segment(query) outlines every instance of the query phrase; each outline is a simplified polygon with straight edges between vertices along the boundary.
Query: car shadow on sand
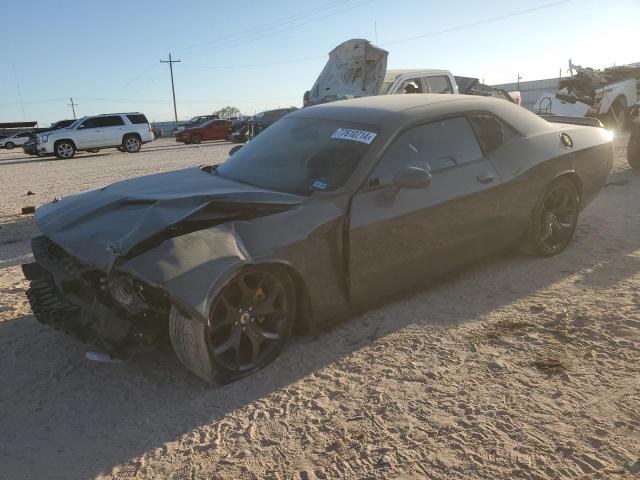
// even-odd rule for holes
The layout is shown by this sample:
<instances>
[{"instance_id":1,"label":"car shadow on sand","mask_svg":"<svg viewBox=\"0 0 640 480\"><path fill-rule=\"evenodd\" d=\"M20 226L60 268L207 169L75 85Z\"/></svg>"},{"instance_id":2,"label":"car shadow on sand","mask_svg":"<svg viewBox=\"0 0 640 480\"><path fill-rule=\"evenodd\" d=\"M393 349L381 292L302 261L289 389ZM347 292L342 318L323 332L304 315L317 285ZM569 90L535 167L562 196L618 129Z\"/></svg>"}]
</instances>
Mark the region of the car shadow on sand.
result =
<instances>
[{"instance_id":1,"label":"car shadow on sand","mask_svg":"<svg viewBox=\"0 0 640 480\"><path fill-rule=\"evenodd\" d=\"M38 323L29 313L0 321L0 364L4 369L0 386L0 478L84 478L110 473L115 466L125 464L146 452L169 449L168 444L204 425L212 424L284 387L308 376L389 334L407 327L422 329L426 335L435 328L448 329L481 319L484 315L513 303L572 276L576 281L593 282L602 288L615 285L638 271L640 263L633 254L640 248L640 235L619 238L613 248L602 248L602 240L629 218L609 218L604 233L600 222L607 212L599 212L597 200L592 212L581 221L574 242L559 256L546 259L532 258L509 252L488 259L429 285L425 285L382 306L358 314L319 335L295 337L281 356L267 368L243 380L224 386L208 386L184 370L169 347L125 363L105 364L86 361L81 343ZM621 190L605 189L600 196L617 195ZM639 177L627 187L640 187Z\"/></svg>"}]
</instances>

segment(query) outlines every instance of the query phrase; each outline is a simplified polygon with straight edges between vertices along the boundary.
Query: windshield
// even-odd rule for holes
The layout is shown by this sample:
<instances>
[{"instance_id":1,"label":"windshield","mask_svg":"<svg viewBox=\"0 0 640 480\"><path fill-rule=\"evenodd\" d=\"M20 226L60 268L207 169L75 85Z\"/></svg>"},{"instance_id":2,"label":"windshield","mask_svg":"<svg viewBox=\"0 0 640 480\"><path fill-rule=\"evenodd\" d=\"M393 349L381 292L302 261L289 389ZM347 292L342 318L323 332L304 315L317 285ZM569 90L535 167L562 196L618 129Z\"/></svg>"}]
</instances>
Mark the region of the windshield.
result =
<instances>
[{"instance_id":1,"label":"windshield","mask_svg":"<svg viewBox=\"0 0 640 480\"><path fill-rule=\"evenodd\" d=\"M76 128L81 122L87 118L86 116L81 118L75 121L67 127L65 128L73 129L71 128Z\"/></svg>"},{"instance_id":2,"label":"windshield","mask_svg":"<svg viewBox=\"0 0 640 480\"><path fill-rule=\"evenodd\" d=\"M341 187L348 179L375 138L377 129L369 125L356 125L335 120L325 120L294 117L280 120L249 142L216 170L220 176L262 188L307 196L316 191L330 191Z\"/></svg>"}]
</instances>

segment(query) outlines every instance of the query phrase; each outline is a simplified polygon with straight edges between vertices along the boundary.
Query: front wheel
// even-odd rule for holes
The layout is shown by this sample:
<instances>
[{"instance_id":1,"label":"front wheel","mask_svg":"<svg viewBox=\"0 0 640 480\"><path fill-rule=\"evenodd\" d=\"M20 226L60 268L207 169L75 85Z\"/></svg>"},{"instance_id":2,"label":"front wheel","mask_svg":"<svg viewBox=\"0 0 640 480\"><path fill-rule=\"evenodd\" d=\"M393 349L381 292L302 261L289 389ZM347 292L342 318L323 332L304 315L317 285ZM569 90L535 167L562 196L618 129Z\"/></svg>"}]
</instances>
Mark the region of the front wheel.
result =
<instances>
[{"instance_id":1,"label":"front wheel","mask_svg":"<svg viewBox=\"0 0 640 480\"><path fill-rule=\"evenodd\" d=\"M191 136L191 143L196 144L200 144L202 141L202 137L200 134L196 133L192 135Z\"/></svg>"},{"instance_id":2,"label":"front wheel","mask_svg":"<svg viewBox=\"0 0 640 480\"><path fill-rule=\"evenodd\" d=\"M538 202L531 216L529 228L523 240L521 247L525 253L543 257L550 257L563 251L568 245L573 237L577 224L579 213L579 196L575 183L568 178L560 178L549 185Z\"/></svg>"},{"instance_id":3,"label":"front wheel","mask_svg":"<svg viewBox=\"0 0 640 480\"><path fill-rule=\"evenodd\" d=\"M254 268L243 270L234 276L220 292L210 307L209 326L196 318L190 318L172 306L169 325L171 342L179 359L193 373L209 383L225 383L239 379L258 371L270 363L280 354L292 332L295 316L295 291L290 276L282 270L273 268Z\"/></svg>"},{"instance_id":4,"label":"front wheel","mask_svg":"<svg viewBox=\"0 0 640 480\"><path fill-rule=\"evenodd\" d=\"M127 153L137 153L140 151L142 143L139 137L135 135L126 136L123 140L123 147Z\"/></svg>"},{"instance_id":5,"label":"front wheel","mask_svg":"<svg viewBox=\"0 0 640 480\"><path fill-rule=\"evenodd\" d=\"M12 142L8 142L5 144L5 148L9 150L13 149L14 147L15 149L15 144Z\"/></svg>"},{"instance_id":6,"label":"front wheel","mask_svg":"<svg viewBox=\"0 0 640 480\"><path fill-rule=\"evenodd\" d=\"M60 159L68 159L72 158L75 154L76 149L74 144L68 141L63 140L56 143L54 148L56 157Z\"/></svg>"}]
</instances>

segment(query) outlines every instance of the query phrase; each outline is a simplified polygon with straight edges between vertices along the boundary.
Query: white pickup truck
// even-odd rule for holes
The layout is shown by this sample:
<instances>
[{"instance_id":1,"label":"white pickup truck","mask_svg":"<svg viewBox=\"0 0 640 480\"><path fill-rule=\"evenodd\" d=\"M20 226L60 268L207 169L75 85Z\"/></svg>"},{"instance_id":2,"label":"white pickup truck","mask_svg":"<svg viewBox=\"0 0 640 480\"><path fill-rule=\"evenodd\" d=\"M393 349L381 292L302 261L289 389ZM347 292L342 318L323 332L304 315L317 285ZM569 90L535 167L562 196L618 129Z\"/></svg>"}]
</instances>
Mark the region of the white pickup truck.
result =
<instances>
[{"instance_id":1,"label":"white pickup truck","mask_svg":"<svg viewBox=\"0 0 640 480\"><path fill-rule=\"evenodd\" d=\"M609 128L620 128L624 123L630 111L638 103L636 80L632 78L610 82L605 73L574 65L570 60L569 64L571 73L575 70L576 74L560 81L559 89L556 93L550 92L544 93L535 104L534 112L543 115L554 115L580 117L591 117L601 119Z\"/></svg>"},{"instance_id":2,"label":"white pickup truck","mask_svg":"<svg viewBox=\"0 0 640 480\"><path fill-rule=\"evenodd\" d=\"M305 106L343 99L379 95L418 93L468 94L500 97L515 103L514 99L507 93L479 83L478 79L469 77L454 77L448 70L426 69L387 70L387 51L373 45L367 39L351 39L340 44L330 52L328 61L311 90L305 93L303 102Z\"/></svg>"}]
</instances>

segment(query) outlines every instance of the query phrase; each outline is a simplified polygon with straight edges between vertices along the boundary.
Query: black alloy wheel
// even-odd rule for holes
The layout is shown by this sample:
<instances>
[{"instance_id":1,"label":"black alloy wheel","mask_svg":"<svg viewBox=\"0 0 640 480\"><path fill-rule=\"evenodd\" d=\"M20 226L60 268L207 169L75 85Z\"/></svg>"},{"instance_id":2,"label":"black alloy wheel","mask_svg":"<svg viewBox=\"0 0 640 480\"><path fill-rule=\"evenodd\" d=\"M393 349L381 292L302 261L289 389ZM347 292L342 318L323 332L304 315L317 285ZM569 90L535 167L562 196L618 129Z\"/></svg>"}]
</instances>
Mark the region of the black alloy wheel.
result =
<instances>
[{"instance_id":1,"label":"black alloy wheel","mask_svg":"<svg viewBox=\"0 0 640 480\"><path fill-rule=\"evenodd\" d=\"M207 328L207 337L210 354L217 364L228 370L242 372L259 368L270 361L279 351L279 344L289 336L292 314L286 285L278 276L268 271L250 271L239 275L225 287L212 306L210 319L212 324Z\"/></svg>"}]
</instances>

